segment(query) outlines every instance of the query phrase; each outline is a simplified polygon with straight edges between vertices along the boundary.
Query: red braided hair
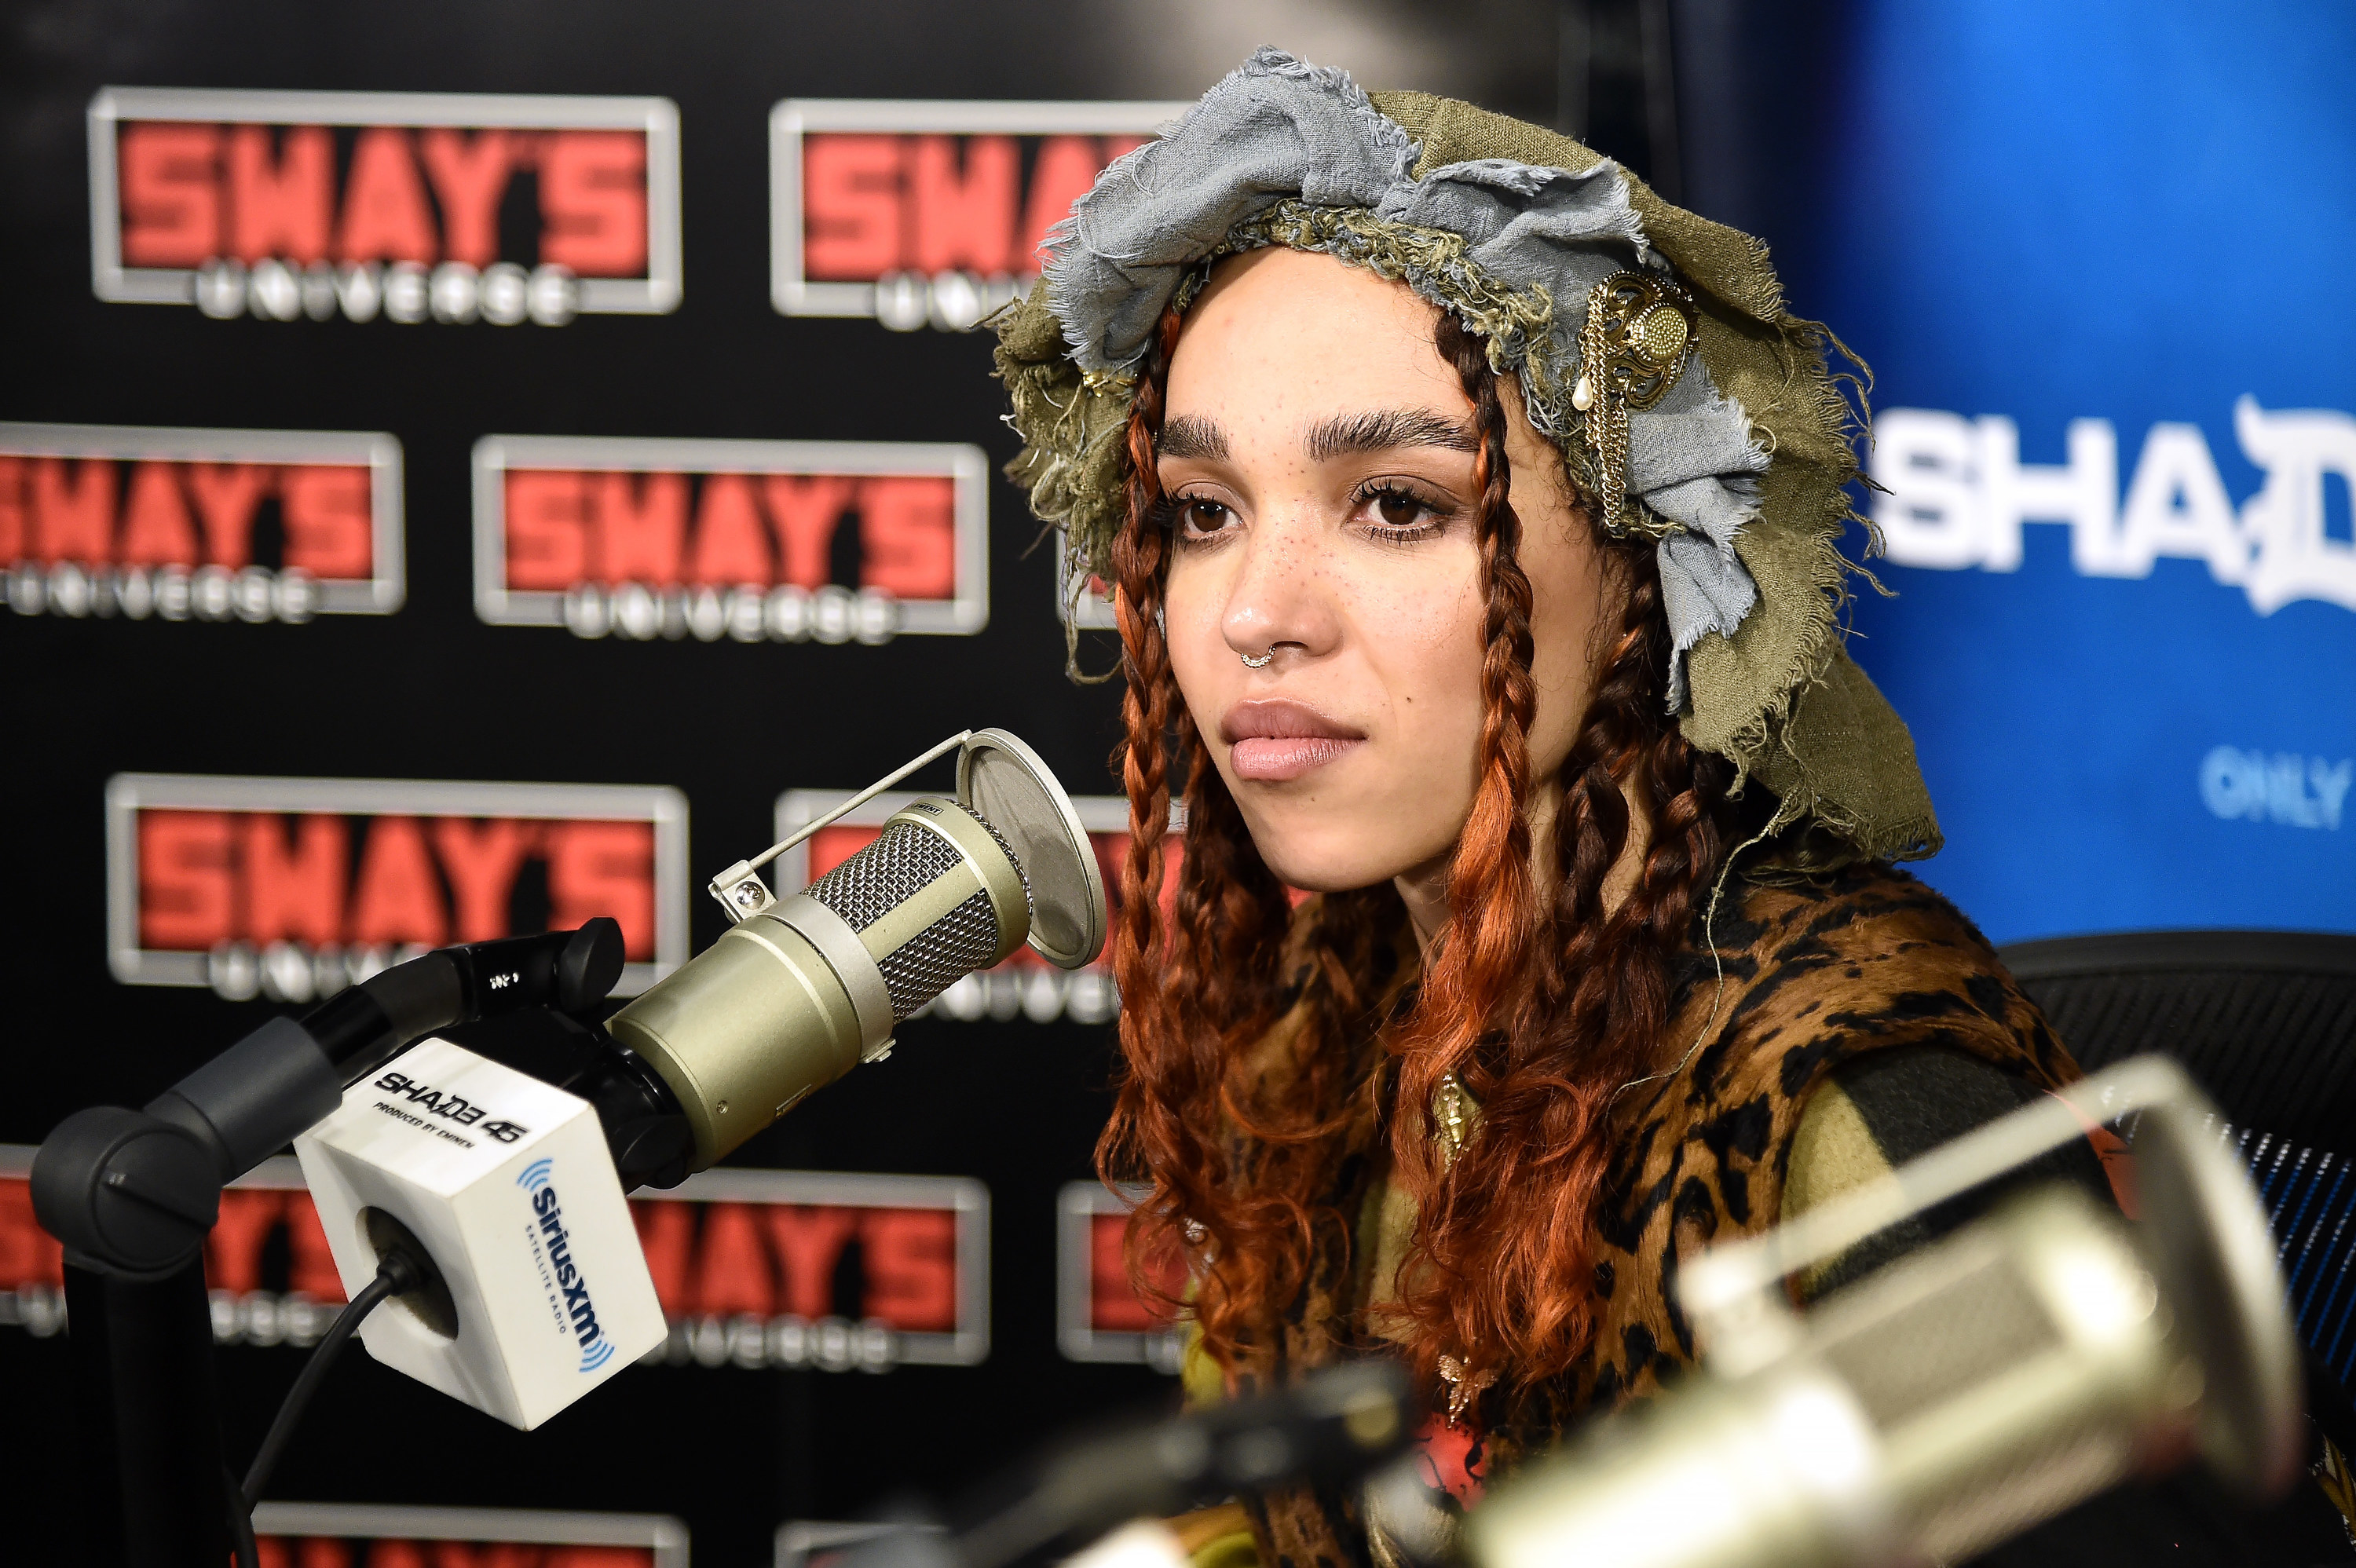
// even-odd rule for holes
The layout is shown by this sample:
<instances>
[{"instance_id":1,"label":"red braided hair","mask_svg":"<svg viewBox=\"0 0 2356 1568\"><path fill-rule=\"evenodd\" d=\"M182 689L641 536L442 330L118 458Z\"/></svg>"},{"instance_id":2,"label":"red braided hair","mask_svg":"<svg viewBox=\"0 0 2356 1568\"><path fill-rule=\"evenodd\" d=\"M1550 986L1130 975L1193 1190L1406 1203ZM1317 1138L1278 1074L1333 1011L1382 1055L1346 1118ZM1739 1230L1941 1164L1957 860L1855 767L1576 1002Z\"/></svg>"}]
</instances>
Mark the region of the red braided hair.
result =
<instances>
[{"instance_id":1,"label":"red braided hair","mask_svg":"<svg viewBox=\"0 0 2356 1568\"><path fill-rule=\"evenodd\" d=\"M1233 1370L1298 1301L1328 1243L1347 1250L1351 1220L1333 1207L1339 1134L1369 1119L1387 1127L1395 1174L1419 1205L1416 1234L1398 1283L1418 1369L1428 1378L1443 1352L1499 1371L1505 1398L1562 1377L1586 1350L1594 1325L1590 1236L1611 1153L1605 1117L1615 1088L1659 1065L1674 959L1728 838L1730 766L1689 746L1663 709L1669 641L1651 545L1598 539L1627 597L1560 778L1564 797L1550 837L1550 905L1532 868L1528 734L1534 713L1530 584L1521 567L1500 387L1480 339L1443 313L1435 341L1473 406L1478 542L1485 598L1477 787L1451 867L1450 926L1434 944L1419 1000L1384 1060L1375 1050L1373 1016L1405 913L1389 885L1322 897L1304 909L1305 992L1287 995L1278 968L1290 914L1285 891L1262 861L1177 692L1159 613L1169 554L1154 461L1167 369L1182 322L1174 310L1162 319L1127 428L1128 516L1111 553L1128 687L1116 763L1132 805L1114 948L1126 1072L1097 1155L1104 1177L1149 1187L1130 1230L1132 1264L1168 1247L1183 1251L1196 1284L1191 1307L1208 1353ZM1448 1168L1436 1156L1433 1092L1451 1073L1482 1104L1481 1130ZM1653 827L1633 891L1607 910L1604 883L1625 852L1642 794ZM1166 914L1162 891L1173 762L1184 769L1185 854ZM1281 1063L1252 1049L1295 1000L1305 1000L1302 1033Z\"/></svg>"}]
</instances>

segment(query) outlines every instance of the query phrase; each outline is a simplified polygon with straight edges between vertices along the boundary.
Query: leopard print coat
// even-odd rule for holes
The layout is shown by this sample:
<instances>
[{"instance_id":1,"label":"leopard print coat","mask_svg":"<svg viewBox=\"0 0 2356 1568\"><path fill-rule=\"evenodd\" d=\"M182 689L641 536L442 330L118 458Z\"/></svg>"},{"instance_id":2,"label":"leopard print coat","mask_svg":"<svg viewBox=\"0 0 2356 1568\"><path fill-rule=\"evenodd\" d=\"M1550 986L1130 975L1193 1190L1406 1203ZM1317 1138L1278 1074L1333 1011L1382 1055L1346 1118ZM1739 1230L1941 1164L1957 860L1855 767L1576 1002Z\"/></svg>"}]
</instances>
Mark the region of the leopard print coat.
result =
<instances>
[{"instance_id":1,"label":"leopard print coat","mask_svg":"<svg viewBox=\"0 0 2356 1568\"><path fill-rule=\"evenodd\" d=\"M1868 1051L1911 1044L1954 1048L2050 1089L2079 1076L2074 1063L1976 929L1939 894L1888 864L1866 863L1803 885L1730 884L1713 923L1714 955L1697 933L1679 966L1662 1055L1677 1064L1665 1078L1625 1097L1618 1113L1617 1154L1598 1219L1592 1285L1600 1307L1597 1336L1583 1363L1559 1385L1483 1397L1486 1471L1492 1478L1553 1442L1576 1419L1656 1393L1665 1377L1695 1360L1697 1345L1675 1296L1679 1264L1706 1246L1767 1229L1778 1217L1792 1145L1808 1093L1835 1069ZM1321 1259L1288 1320L1234 1377L1237 1392L1280 1385L1313 1366L1369 1349L1364 1325L1366 1275L1338 1244ZM1299 1487L1245 1500L1264 1568L1362 1568L1370 1562L1366 1532L1354 1491ZM1336 1163L1335 1208L1356 1214L1383 1172L1376 1136L1367 1127L1350 1134Z\"/></svg>"}]
</instances>

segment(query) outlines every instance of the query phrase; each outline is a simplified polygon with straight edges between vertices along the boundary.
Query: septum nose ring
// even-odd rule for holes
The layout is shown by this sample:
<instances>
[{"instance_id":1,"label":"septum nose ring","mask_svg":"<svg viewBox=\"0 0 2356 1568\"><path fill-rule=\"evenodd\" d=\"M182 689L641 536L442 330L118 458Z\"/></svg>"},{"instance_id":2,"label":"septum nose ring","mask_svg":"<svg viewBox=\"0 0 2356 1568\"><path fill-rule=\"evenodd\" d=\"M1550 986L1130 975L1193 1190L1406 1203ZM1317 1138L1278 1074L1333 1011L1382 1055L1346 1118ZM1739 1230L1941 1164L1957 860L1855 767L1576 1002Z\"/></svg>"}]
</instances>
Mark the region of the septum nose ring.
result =
<instances>
[{"instance_id":1,"label":"septum nose ring","mask_svg":"<svg viewBox=\"0 0 2356 1568\"><path fill-rule=\"evenodd\" d=\"M1239 654L1242 663L1248 667L1255 669L1265 667L1272 659L1274 651L1272 646L1256 656L1247 654Z\"/></svg>"}]
</instances>

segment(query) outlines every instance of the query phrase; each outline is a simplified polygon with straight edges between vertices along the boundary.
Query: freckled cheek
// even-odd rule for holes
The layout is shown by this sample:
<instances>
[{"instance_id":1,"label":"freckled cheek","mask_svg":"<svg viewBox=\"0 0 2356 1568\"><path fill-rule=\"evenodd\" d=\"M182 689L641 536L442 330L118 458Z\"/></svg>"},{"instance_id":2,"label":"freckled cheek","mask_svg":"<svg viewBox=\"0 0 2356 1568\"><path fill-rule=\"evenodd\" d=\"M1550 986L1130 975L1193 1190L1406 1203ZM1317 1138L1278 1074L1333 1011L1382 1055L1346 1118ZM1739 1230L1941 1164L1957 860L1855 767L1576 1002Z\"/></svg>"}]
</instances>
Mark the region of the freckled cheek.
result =
<instances>
[{"instance_id":1,"label":"freckled cheek","mask_svg":"<svg viewBox=\"0 0 2356 1568\"><path fill-rule=\"evenodd\" d=\"M1478 728L1481 652L1478 618L1473 603L1462 594L1404 583L1390 592L1369 593L1358 607L1369 634L1366 644L1387 697L1392 723L1407 752L1399 761L1419 772L1453 770L1453 754Z\"/></svg>"},{"instance_id":2,"label":"freckled cheek","mask_svg":"<svg viewBox=\"0 0 2356 1568\"><path fill-rule=\"evenodd\" d=\"M1362 577L1341 585L1354 620L1373 637L1376 646L1394 642L1409 643L1420 650L1412 662L1420 665L1452 652L1477 652L1481 609L1477 596L1444 580L1457 574L1420 570L1391 573L1368 581Z\"/></svg>"},{"instance_id":3,"label":"freckled cheek","mask_svg":"<svg viewBox=\"0 0 2356 1568\"><path fill-rule=\"evenodd\" d=\"M1173 574L1165 592L1164 623L1173 667L1183 697L1199 720L1223 710L1225 665L1236 662L1227 647L1221 624L1221 596L1204 572L1181 571Z\"/></svg>"},{"instance_id":4,"label":"freckled cheek","mask_svg":"<svg viewBox=\"0 0 2356 1568\"><path fill-rule=\"evenodd\" d=\"M1409 597L1389 611L1389 623L1398 636L1417 645L1425 662L1436 665L1475 646L1478 627L1466 616L1462 603L1421 595Z\"/></svg>"}]
</instances>

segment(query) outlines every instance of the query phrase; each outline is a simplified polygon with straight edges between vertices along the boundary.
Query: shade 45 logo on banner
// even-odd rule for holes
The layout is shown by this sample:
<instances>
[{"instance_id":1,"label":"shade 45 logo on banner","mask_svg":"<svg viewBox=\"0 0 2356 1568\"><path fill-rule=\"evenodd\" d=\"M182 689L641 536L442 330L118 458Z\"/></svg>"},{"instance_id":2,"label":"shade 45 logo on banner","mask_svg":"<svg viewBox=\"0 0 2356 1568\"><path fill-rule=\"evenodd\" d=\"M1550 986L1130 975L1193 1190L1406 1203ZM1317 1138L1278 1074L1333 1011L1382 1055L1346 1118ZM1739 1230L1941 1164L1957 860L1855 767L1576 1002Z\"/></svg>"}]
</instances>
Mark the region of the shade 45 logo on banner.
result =
<instances>
[{"instance_id":1,"label":"shade 45 logo on banner","mask_svg":"<svg viewBox=\"0 0 2356 1568\"><path fill-rule=\"evenodd\" d=\"M1874 511L1891 560L1910 567L2016 572L2022 566L2024 523L2065 526L2072 569L2081 576L2147 579L2162 557L2201 561L2219 585L2242 589L2254 613L2267 616L2294 602L2317 600L2356 611L2356 541L2335 536L2327 493L2356 486L2356 418L2337 410L2268 410L2246 395L2234 402L2231 419L2241 454L2264 475L2260 486L2236 507L2200 424L2157 422L2147 432L2122 493L2120 440L2109 420L2079 419L2068 424L2066 464L2022 464L2019 429L2011 419L1911 409L1885 410L1874 423L1873 477L1882 488Z\"/></svg>"},{"instance_id":2,"label":"shade 45 logo on banner","mask_svg":"<svg viewBox=\"0 0 2356 1568\"><path fill-rule=\"evenodd\" d=\"M1086 1025L1106 1022L1119 1010L1108 953L1069 973L1049 965L1025 945L996 966L958 979L916 1015L974 1021L987 1018L1002 1021L1021 1016L1044 1023L1064 1017ZM778 857L774 874L779 892L805 887L874 841L886 819L919 796L912 793L888 791L851 811ZM1119 796L1072 796L1072 804L1090 838L1111 904L1113 924L1118 924L1119 869L1129 841L1129 803ZM854 792L797 789L778 795L774 818L776 839L788 838ZM1165 842L1164 905L1174 898L1180 840L1174 832Z\"/></svg>"},{"instance_id":3,"label":"shade 45 logo on banner","mask_svg":"<svg viewBox=\"0 0 2356 1568\"><path fill-rule=\"evenodd\" d=\"M577 313L663 313L677 308L681 290L678 110L663 99L109 88L88 109L93 290L105 302L193 304L219 318L563 325Z\"/></svg>"},{"instance_id":4,"label":"shade 45 logo on banner","mask_svg":"<svg viewBox=\"0 0 2356 1568\"><path fill-rule=\"evenodd\" d=\"M404 598L402 453L394 438L383 433L181 429L0 422L0 563L7 563L6 603L18 614L301 623L318 613L391 613Z\"/></svg>"},{"instance_id":5,"label":"shade 45 logo on banner","mask_svg":"<svg viewBox=\"0 0 2356 1568\"><path fill-rule=\"evenodd\" d=\"M1760 128L1794 167L1811 221L1841 242L1786 253L1783 285L1872 364L1874 514L1889 554L1875 569L1896 596L1856 595L1853 652L1908 724L1947 845L1921 872L1995 941L2169 928L2356 929L2356 553L2349 502L2356 474L2356 295L2336 286L2301 290L2280 331L2230 304L2240 270L2217 214L2263 213L2264 274L2279 279L2340 277L2356 224L2346 136L2311 137L2311 125L2346 126L2343 62L2356 54L2356 11L2328 5L2229 6L2105 0L2045 8L1971 0L1933 9L1869 0L1847 30L1850 62L1815 100Z\"/></svg>"},{"instance_id":6,"label":"shade 45 logo on banner","mask_svg":"<svg viewBox=\"0 0 2356 1568\"><path fill-rule=\"evenodd\" d=\"M209 986L225 997L308 1002L431 947L572 927L602 914L621 923L627 959L616 993L636 995L688 957L687 802L676 789L649 786L122 774L110 781L106 795L109 960L116 979L133 985Z\"/></svg>"},{"instance_id":7,"label":"shade 45 logo on banner","mask_svg":"<svg viewBox=\"0 0 2356 1568\"><path fill-rule=\"evenodd\" d=\"M772 297L776 311L788 315L870 316L896 330L965 330L1027 291L1038 272L1038 245L1108 163L1155 135L1189 106L1183 103L787 100L771 111Z\"/></svg>"},{"instance_id":8,"label":"shade 45 logo on banner","mask_svg":"<svg viewBox=\"0 0 2356 1568\"><path fill-rule=\"evenodd\" d=\"M990 1344L988 1190L971 1179L726 1169L699 1173L673 1190L641 1190L629 1200L644 1254L672 1331L644 1360L649 1364L882 1371L898 1364L976 1365L987 1358ZM216 1343L308 1348L326 1331L346 1297L322 1226L295 1159L279 1156L229 1185L206 1244L205 1264ZM33 1147L0 1144L0 1323L47 1338L65 1328L61 1247L37 1222L28 1189Z\"/></svg>"},{"instance_id":9,"label":"shade 45 logo on banner","mask_svg":"<svg viewBox=\"0 0 2356 1568\"><path fill-rule=\"evenodd\" d=\"M1143 1363L1168 1373L1180 1370L1184 1335L1168 1310L1141 1293L1129 1273L1124 1245L1128 1218L1141 1193L1135 1189L1116 1191L1096 1181L1069 1182L1059 1192L1057 1223L1057 1342L1064 1356L1076 1361ZM1182 1261L1173 1255L1160 1261L1151 1283L1174 1298L1186 1283Z\"/></svg>"},{"instance_id":10,"label":"shade 45 logo on banner","mask_svg":"<svg viewBox=\"0 0 2356 1568\"><path fill-rule=\"evenodd\" d=\"M973 635L988 623L988 462L980 448L959 444L499 436L482 439L474 453L476 594L478 616L490 624L565 626L580 636L884 643L900 633Z\"/></svg>"}]
</instances>

